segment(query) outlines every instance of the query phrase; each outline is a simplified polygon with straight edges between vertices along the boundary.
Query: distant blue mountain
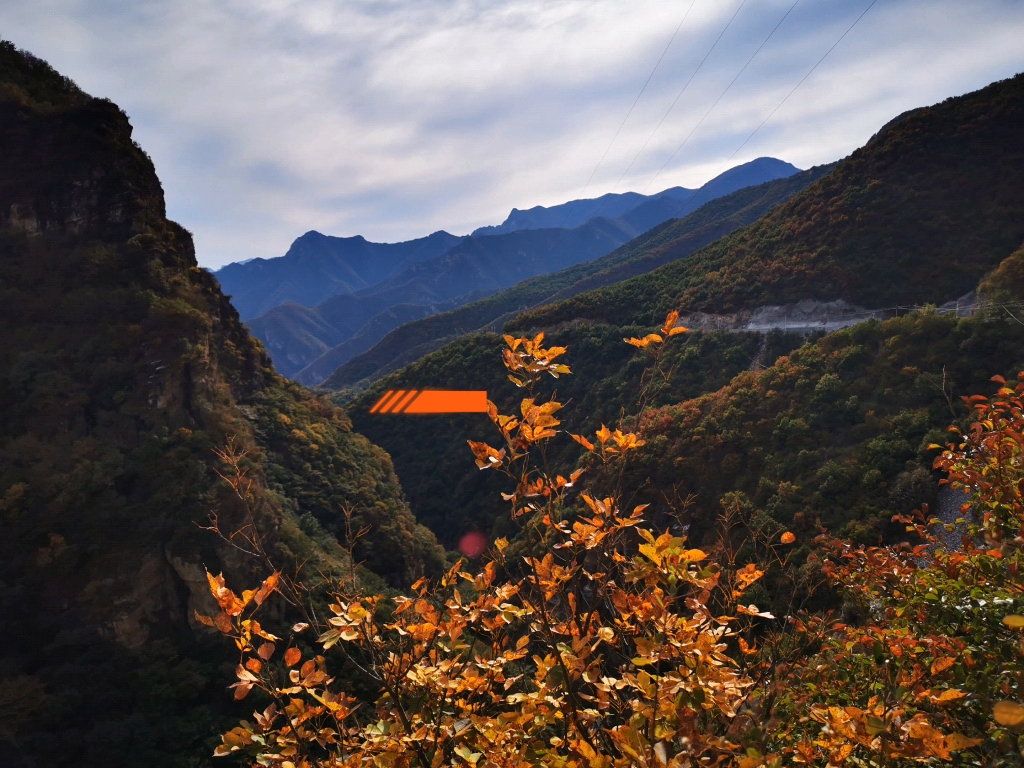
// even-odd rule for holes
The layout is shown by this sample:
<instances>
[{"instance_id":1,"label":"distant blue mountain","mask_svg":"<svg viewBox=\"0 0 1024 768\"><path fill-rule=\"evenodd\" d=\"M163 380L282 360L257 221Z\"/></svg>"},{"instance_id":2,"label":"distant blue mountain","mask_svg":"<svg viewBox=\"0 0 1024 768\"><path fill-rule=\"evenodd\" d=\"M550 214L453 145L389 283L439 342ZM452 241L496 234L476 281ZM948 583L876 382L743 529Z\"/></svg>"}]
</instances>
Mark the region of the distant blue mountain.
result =
<instances>
[{"instance_id":1,"label":"distant blue mountain","mask_svg":"<svg viewBox=\"0 0 1024 768\"><path fill-rule=\"evenodd\" d=\"M226 293L254 298L243 314L255 336L263 341L279 371L290 378L312 365L299 380L312 384L324 379L348 359L369 349L398 325L461 306L530 278L599 258L665 220L686 216L709 201L743 188L794 175L799 169L773 158L760 158L727 171L696 190L677 187L649 197L633 193L606 196L606 208L598 201L573 201L562 206L534 209L518 221L522 226L505 232L456 238L442 231L422 240L390 246L368 243L360 238L330 238L311 232L296 241L286 258L253 261L231 275L259 278L253 288L224 286ZM326 297L314 303L297 298L278 300L287 290L296 295L301 287L307 297L317 291ZM275 306L253 319L248 308L261 298ZM565 218L570 225L536 228L527 224ZM376 282L352 288L356 281L383 274ZM572 221L596 211L601 214L579 225ZM428 258L424 255L447 244L447 250ZM298 274L308 263L311 274Z\"/></svg>"},{"instance_id":2,"label":"distant blue mountain","mask_svg":"<svg viewBox=\"0 0 1024 768\"><path fill-rule=\"evenodd\" d=\"M713 199L740 189L793 175L801 170L791 164L774 158L762 157L728 170L698 189L693 190L682 187L673 187L649 196L631 192L618 194L610 193L597 198L570 201L553 207L536 206L527 210L513 209L502 225L481 227L473 231L472 236L489 236L527 229L560 228L575 228L596 217L619 219L638 235L670 218L681 218Z\"/></svg>"},{"instance_id":3,"label":"distant blue mountain","mask_svg":"<svg viewBox=\"0 0 1024 768\"><path fill-rule=\"evenodd\" d=\"M311 230L295 240L284 256L269 259L257 258L229 264L214 273L243 320L249 320L285 303L313 306L334 295L354 292L380 282L414 264L436 258L464 239L443 231L419 239L393 244L368 242L363 236L347 237L332 237Z\"/></svg>"}]
</instances>

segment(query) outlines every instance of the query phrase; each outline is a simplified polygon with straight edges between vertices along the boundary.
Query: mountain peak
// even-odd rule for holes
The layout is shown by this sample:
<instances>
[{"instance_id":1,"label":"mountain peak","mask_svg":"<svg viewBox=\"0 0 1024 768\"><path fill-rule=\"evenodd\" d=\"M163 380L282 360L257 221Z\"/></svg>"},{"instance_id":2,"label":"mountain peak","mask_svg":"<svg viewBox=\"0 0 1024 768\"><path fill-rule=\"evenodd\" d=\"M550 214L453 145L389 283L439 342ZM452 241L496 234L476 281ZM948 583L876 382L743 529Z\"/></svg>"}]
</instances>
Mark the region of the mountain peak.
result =
<instances>
[{"instance_id":1,"label":"mountain peak","mask_svg":"<svg viewBox=\"0 0 1024 768\"><path fill-rule=\"evenodd\" d=\"M573 200L549 207L539 205L526 209L512 208L506 220L501 225L480 227L472 232L472 236L491 236L525 229L574 228L596 218L625 219L638 234L666 219L685 215L711 199L723 194L722 188L727 186L729 192L747 186L752 186L798 173L800 169L790 163L771 157L761 157L729 169L697 189L675 186L650 195L633 192L609 193L594 198ZM648 204L661 200L674 200L682 203L682 208L677 212L666 207L667 203L634 215L637 223L630 221L630 214Z\"/></svg>"}]
</instances>

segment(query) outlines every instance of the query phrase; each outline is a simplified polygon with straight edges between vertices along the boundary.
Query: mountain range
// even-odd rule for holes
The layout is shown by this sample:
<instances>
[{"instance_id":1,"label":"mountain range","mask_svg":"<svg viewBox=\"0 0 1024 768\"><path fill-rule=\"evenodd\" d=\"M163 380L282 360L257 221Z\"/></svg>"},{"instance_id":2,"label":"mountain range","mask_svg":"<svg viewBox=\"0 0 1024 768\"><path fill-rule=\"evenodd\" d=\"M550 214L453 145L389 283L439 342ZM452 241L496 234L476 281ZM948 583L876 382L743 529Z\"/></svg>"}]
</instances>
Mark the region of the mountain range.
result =
<instances>
[{"instance_id":1,"label":"mountain range","mask_svg":"<svg viewBox=\"0 0 1024 768\"><path fill-rule=\"evenodd\" d=\"M243 320L251 320L284 303L313 306L336 294L351 293L379 282L414 263L429 260L445 252L459 242L460 238L441 231L420 239L395 244L373 243L360 236L350 237L333 237L310 231L296 239L283 257L269 259L257 258L224 266L215 273L224 291L228 294Z\"/></svg>"},{"instance_id":2,"label":"mountain range","mask_svg":"<svg viewBox=\"0 0 1024 768\"><path fill-rule=\"evenodd\" d=\"M682 218L667 221L603 257L555 272L531 278L496 294L453 310L402 324L370 349L352 358L355 338L326 353L295 375L297 380L310 386L322 382L326 388L340 389L373 381L463 335L478 330L499 330L504 322L525 311L645 272L680 258L744 225L754 221L831 170L832 165L818 167L723 195Z\"/></svg>"},{"instance_id":3,"label":"mountain range","mask_svg":"<svg viewBox=\"0 0 1024 768\"><path fill-rule=\"evenodd\" d=\"M216 273L228 294L241 293L243 306L266 305L268 294L279 298L300 285L334 294L312 307L290 300L248 321L255 336L262 340L280 372L309 384L317 384L352 357L371 348L389 332L403 323L457 307L532 277L598 258L661 222L690 213L706 201L749 186L792 175L798 169L774 158L761 158L726 171L697 190L677 188L649 198L641 195L620 196L611 210L626 210L615 219L600 216L574 227L532 228L531 222L539 224L580 215L586 208L600 209L598 200L575 201L549 209L535 209L530 221L520 220L508 231L459 239L443 252L427 259L426 255L453 236L438 232L423 240L388 246L309 233L295 242L286 257L229 265ZM390 274L369 286L342 288L344 276L350 286L372 274L367 256L374 247L382 256L373 268Z\"/></svg>"},{"instance_id":4,"label":"mountain range","mask_svg":"<svg viewBox=\"0 0 1024 768\"><path fill-rule=\"evenodd\" d=\"M501 225L479 228L473 232L473 236L500 234L525 229L574 228L598 217L619 219L638 234L672 218L680 218L716 198L742 188L791 175L799 169L781 160L764 157L732 168L720 174L699 188L674 187L650 196L632 192L618 194L610 193L594 199L575 200L551 207L536 206L522 211L514 208Z\"/></svg>"}]
</instances>

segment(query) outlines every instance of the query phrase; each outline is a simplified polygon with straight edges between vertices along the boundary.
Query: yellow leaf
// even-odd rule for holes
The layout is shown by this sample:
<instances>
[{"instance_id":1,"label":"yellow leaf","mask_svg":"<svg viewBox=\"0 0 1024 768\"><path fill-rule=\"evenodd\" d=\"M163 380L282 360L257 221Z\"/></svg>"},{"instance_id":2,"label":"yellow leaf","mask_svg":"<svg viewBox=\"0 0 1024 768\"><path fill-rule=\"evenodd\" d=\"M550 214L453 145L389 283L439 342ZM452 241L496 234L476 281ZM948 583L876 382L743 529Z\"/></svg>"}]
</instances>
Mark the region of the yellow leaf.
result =
<instances>
[{"instance_id":1,"label":"yellow leaf","mask_svg":"<svg viewBox=\"0 0 1024 768\"><path fill-rule=\"evenodd\" d=\"M981 743L984 740L980 738L971 738L959 733L954 733L946 736L946 748L951 751L961 750L971 748Z\"/></svg>"},{"instance_id":2,"label":"yellow leaf","mask_svg":"<svg viewBox=\"0 0 1024 768\"><path fill-rule=\"evenodd\" d=\"M585 741L580 740L578 741L573 741L572 746L582 755L589 760L596 758L597 754L593 748Z\"/></svg>"},{"instance_id":3,"label":"yellow leaf","mask_svg":"<svg viewBox=\"0 0 1024 768\"><path fill-rule=\"evenodd\" d=\"M1008 627L1015 630L1024 629L1024 616L1020 615L1008 615L1003 617L1002 622Z\"/></svg>"},{"instance_id":4,"label":"yellow leaf","mask_svg":"<svg viewBox=\"0 0 1024 768\"><path fill-rule=\"evenodd\" d=\"M591 442L584 437L580 435L569 433L571 438L576 442L581 445L589 451L593 451L595 447Z\"/></svg>"},{"instance_id":5,"label":"yellow leaf","mask_svg":"<svg viewBox=\"0 0 1024 768\"><path fill-rule=\"evenodd\" d=\"M640 552L657 565L661 566L662 560L662 555L654 546L647 544L643 544L638 547Z\"/></svg>"},{"instance_id":6,"label":"yellow leaf","mask_svg":"<svg viewBox=\"0 0 1024 768\"><path fill-rule=\"evenodd\" d=\"M854 750L853 745L846 743L841 746L829 756L829 762L831 765L840 766L850 757Z\"/></svg>"},{"instance_id":7,"label":"yellow leaf","mask_svg":"<svg viewBox=\"0 0 1024 768\"><path fill-rule=\"evenodd\" d=\"M996 703L993 709L994 718L998 724L1009 726L1017 726L1024 722L1024 706L1012 701L1004 700Z\"/></svg>"},{"instance_id":8,"label":"yellow leaf","mask_svg":"<svg viewBox=\"0 0 1024 768\"><path fill-rule=\"evenodd\" d=\"M964 698L967 694L965 692L954 689L950 689L941 692L938 696L934 696L930 697L932 702L936 704L944 704Z\"/></svg>"}]
</instances>

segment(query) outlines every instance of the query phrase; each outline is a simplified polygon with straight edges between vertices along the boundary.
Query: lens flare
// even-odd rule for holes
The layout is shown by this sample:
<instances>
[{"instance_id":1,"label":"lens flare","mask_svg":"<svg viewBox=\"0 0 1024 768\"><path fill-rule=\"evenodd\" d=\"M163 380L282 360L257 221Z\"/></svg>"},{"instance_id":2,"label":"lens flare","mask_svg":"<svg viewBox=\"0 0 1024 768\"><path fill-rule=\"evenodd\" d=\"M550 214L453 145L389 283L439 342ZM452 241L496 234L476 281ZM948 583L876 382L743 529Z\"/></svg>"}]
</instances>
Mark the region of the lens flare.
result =
<instances>
[{"instance_id":1,"label":"lens flare","mask_svg":"<svg viewBox=\"0 0 1024 768\"><path fill-rule=\"evenodd\" d=\"M460 553L469 558L476 558L483 554L487 549L489 545L488 538L483 534L477 531L466 533L461 539L458 544L458 549Z\"/></svg>"}]
</instances>

